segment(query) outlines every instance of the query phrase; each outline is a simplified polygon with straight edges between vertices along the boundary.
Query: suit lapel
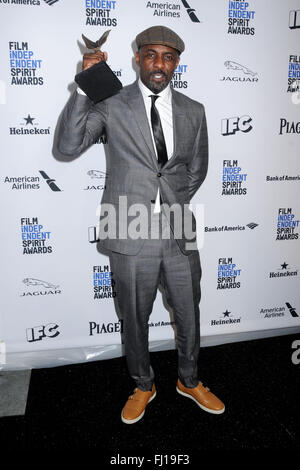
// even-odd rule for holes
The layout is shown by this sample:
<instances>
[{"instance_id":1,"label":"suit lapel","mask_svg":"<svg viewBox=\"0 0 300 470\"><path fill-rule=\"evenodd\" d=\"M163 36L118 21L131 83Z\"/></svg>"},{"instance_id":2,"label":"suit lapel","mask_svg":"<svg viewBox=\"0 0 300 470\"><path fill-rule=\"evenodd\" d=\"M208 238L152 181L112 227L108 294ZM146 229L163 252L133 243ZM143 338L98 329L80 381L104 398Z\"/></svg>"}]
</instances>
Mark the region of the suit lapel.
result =
<instances>
[{"instance_id":1,"label":"suit lapel","mask_svg":"<svg viewBox=\"0 0 300 470\"><path fill-rule=\"evenodd\" d=\"M173 161L176 158L180 142L184 137L185 133L185 114L181 108L178 99L177 95L171 87L172 97L172 108L173 130L173 155L164 166L164 167L168 166L169 162Z\"/></svg>"},{"instance_id":2,"label":"suit lapel","mask_svg":"<svg viewBox=\"0 0 300 470\"><path fill-rule=\"evenodd\" d=\"M147 117L143 98L138 85L137 80L128 91L128 104L133 114L134 118L136 122L149 151L156 168L158 168L158 164L156 156L152 138L150 129Z\"/></svg>"}]
</instances>

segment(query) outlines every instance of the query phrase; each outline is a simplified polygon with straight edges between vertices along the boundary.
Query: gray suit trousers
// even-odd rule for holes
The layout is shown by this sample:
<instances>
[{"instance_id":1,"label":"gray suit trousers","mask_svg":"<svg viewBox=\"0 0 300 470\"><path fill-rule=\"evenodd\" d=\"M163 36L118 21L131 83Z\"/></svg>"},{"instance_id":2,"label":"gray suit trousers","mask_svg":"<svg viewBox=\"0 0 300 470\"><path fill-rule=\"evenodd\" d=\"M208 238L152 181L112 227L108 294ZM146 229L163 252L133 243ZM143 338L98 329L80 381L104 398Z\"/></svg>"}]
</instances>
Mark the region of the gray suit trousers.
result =
<instances>
[{"instance_id":1,"label":"gray suit trousers","mask_svg":"<svg viewBox=\"0 0 300 470\"><path fill-rule=\"evenodd\" d=\"M115 282L116 299L123 322L125 351L129 372L139 388L145 391L151 389L154 382L154 373L150 363L150 356L148 347L149 319L159 284L164 288L167 302L173 311L177 334L178 362L178 376L184 385L188 387L195 387L198 383L198 375L197 366L200 344L200 318L199 305L201 294L200 288L201 270L200 260L198 251L193 251L188 255L184 255L172 235L169 224L164 214L161 212L155 215L159 220L160 233L158 239L147 239L139 253L135 255L127 255L111 251L109 255L111 268ZM169 229L171 233L170 237L164 238Z\"/></svg>"}]
</instances>

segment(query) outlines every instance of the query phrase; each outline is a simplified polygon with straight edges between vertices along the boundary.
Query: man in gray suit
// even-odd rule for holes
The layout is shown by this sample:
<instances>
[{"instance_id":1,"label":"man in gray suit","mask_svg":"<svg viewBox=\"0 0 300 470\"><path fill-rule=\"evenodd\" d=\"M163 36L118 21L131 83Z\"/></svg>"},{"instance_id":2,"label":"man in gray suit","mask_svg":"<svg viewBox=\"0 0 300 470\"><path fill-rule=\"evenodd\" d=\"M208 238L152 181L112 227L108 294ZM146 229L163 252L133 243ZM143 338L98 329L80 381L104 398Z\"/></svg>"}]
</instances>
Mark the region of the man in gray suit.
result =
<instances>
[{"instance_id":1,"label":"man in gray suit","mask_svg":"<svg viewBox=\"0 0 300 470\"><path fill-rule=\"evenodd\" d=\"M136 38L137 47L136 62L140 69L140 78L113 96L95 104L79 89L73 93L63 112L59 130L58 148L63 155L78 156L102 135L106 134L109 163L109 176L101 203L101 208L113 207L113 218L104 217L103 210L100 222L100 245L108 250L111 268L114 274L118 305L124 324L124 338L126 358L130 374L137 386L122 410L121 419L126 424L135 423L143 417L147 405L156 395L153 370L151 366L148 345L148 323L159 284L163 285L168 303L173 310L177 333L178 357L178 371L177 392L195 401L199 407L211 413L218 414L225 412L224 404L206 387L198 380L197 365L200 343L199 311L201 268L195 233L195 217L188 208L190 201L206 177L208 162L208 143L205 113L203 105L172 89L169 84L185 47L183 40L174 32L163 26L154 26L140 33ZM145 209L148 228L142 237L132 233L132 228L137 205ZM86 69L108 56L104 51L84 55L83 68ZM159 229L158 235L153 236L153 226ZM187 229L190 221L193 229ZM129 230L124 234L124 226Z\"/></svg>"}]
</instances>

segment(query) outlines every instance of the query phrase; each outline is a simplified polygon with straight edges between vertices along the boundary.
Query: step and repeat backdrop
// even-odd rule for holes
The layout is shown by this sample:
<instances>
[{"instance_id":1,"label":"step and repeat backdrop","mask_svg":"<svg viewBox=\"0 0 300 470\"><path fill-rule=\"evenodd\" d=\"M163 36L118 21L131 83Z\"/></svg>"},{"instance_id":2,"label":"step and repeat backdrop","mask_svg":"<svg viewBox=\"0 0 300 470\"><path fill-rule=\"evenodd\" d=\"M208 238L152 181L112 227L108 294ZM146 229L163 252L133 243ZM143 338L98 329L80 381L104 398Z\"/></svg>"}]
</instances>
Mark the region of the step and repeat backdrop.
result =
<instances>
[{"instance_id":1,"label":"step and repeat backdrop","mask_svg":"<svg viewBox=\"0 0 300 470\"><path fill-rule=\"evenodd\" d=\"M97 142L80 157L67 161L53 151L57 123L62 110L75 86L74 76L80 70L82 54L87 51L82 41L81 33L95 42L107 29L111 30L105 49L108 53L108 64L124 85L132 83L138 76L134 58L136 34L152 25L165 25L176 31L185 41L186 47L172 81L173 88L206 105L210 152L209 170L206 180L192 201L201 211L198 239L202 268L201 337L300 326L300 191L300 0L254 0L242 1L168 0L161 2L142 0L0 0L1 52L0 102L1 162L1 259L0 368L40 367L48 357L48 365L57 365L66 357L73 362L106 358L121 354L122 323L115 312L114 281L107 256L99 252L96 244L99 206L105 181L109 174L103 142ZM174 338L173 314L166 309L162 293L158 292L149 324L150 347L160 349Z\"/></svg>"}]
</instances>

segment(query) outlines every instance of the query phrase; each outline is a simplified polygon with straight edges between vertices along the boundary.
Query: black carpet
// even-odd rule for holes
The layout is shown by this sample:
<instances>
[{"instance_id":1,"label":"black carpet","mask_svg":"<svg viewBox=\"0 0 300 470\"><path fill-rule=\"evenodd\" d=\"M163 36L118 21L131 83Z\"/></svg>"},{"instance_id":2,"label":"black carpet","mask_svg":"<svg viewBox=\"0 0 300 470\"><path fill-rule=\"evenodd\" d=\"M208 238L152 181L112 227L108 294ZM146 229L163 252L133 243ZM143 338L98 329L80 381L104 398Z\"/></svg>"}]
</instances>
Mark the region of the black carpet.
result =
<instances>
[{"instance_id":1,"label":"black carpet","mask_svg":"<svg viewBox=\"0 0 300 470\"><path fill-rule=\"evenodd\" d=\"M151 353L152 365L156 374L157 397L147 407L144 419L133 425L123 424L120 419L121 409L135 386L128 375L124 356L117 359L43 369L33 369L31 379L25 416L0 418L0 436L2 449L67 449L96 448L104 459L119 455L189 454L194 455L209 450L247 450L280 449L293 450L300 449L300 366L292 363L292 343L295 339L300 340L300 334L228 344L200 349L199 378L225 403L226 409L222 415L213 415L203 411L192 401L179 395L175 389L177 377L176 371L177 351Z\"/></svg>"}]
</instances>

